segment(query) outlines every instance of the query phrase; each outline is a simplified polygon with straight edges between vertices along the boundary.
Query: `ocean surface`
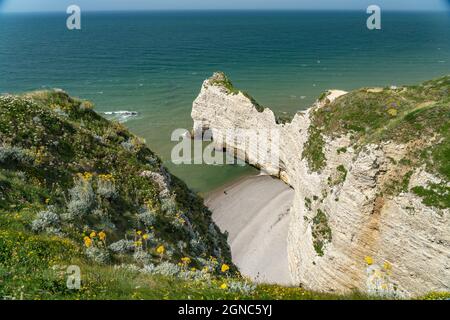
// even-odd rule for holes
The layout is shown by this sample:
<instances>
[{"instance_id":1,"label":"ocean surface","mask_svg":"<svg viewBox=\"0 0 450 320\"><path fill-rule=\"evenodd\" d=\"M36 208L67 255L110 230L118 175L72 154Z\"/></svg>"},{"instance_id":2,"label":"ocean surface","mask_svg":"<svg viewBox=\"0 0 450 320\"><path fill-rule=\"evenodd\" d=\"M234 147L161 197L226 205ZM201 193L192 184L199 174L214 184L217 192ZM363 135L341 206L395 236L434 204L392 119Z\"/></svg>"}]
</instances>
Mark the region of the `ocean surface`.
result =
<instances>
[{"instance_id":1,"label":"ocean surface","mask_svg":"<svg viewBox=\"0 0 450 320\"><path fill-rule=\"evenodd\" d=\"M249 92L262 104L278 112L294 113L311 105L321 92L331 88L350 90L365 86L377 86L411 84L450 73L450 13L382 13L382 30L370 31L365 27L368 15L364 12L238 11L220 12L196 12L86 13L82 15L82 31L69 31L66 27L66 14L0 14L0 93L16 93L45 88L61 88L73 95L94 101L98 112L126 110L138 112L138 116L123 119L132 131L146 139L148 145L159 154L171 171L198 192L206 192L245 175L255 174L255 170L249 167L192 165L176 166L170 162L170 153L174 143L170 141L171 132L177 128L191 129L190 109L204 79L217 70L225 71L237 87Z\"/></svg>"}]
</instances>

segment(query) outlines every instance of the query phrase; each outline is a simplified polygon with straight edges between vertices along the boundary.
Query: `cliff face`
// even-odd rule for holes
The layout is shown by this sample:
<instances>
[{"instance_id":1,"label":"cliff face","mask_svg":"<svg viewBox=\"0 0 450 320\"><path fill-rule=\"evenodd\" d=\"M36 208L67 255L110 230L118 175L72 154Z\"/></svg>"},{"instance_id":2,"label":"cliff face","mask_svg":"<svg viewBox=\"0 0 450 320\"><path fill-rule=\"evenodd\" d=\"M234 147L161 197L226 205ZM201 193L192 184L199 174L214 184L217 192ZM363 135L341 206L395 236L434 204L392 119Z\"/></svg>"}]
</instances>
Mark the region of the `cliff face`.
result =
<instances>
[{"instance_id":1,"label":"cliff face","mask_svg":"<svg viewBox=\"0 0 450 320\"><path fill-rule=\"evenodd\" d=\"M447 77L412 87L364 89L349 93L338 91L329 91L309 109L294 116L290 123L281 123L271 110L262 108L249 96L235 89L225 75L218 73L204 82L200 94L193 104L194 132L198 135L206 129L211 129L217 148L238 149L251 162L272 175L278 176L295 190L295 198L292 205L287 252L291 275L295 282L313 290L340 292L348 292L355 289L371 293L405 296L419 295L431 291L449 291L450 287L449 154L448 124L450 120L449 94L450 82ZM259 161L268 151L254 140L247 149L239 141L239 131L229 131L234 128L257 131L256 137L270 130L269 141L279 140L279 163ZM227 136L226 143L221 142L223 136Z\"/></svg>"}]
</instances>

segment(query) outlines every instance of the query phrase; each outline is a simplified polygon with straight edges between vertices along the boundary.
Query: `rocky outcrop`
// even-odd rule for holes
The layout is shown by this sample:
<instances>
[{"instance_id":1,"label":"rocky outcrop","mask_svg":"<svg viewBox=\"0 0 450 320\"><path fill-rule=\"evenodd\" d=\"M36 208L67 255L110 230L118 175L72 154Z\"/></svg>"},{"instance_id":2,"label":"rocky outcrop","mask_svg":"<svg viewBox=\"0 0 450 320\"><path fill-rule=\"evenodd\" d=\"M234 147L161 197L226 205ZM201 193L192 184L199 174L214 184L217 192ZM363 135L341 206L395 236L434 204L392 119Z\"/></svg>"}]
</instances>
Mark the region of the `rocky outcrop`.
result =
<instances>
[{"instance_id":1,"label":"rocky outcrop","mask_svg":"<svg viewBox=\"0 0 450 320\"><path fill-rule=\"evenodd\" d=\"M426 165L398 166L406 155L419 148L420 142L416 139L402 143L392 140L371 141L367 137L364 144L355 142L355 136L351 130L338 135L319 133L322 144L318 150L310 147L317 123L313 123L315 111L332 107L335 100L347 95L342 91L329 91L308 110L297 113L289 123L281 123L270 109L260 107L251 97L233 88L226 76L217 72L213 77L204 82L200 93L193 105L194 134L198 136L207 129L211 129L216 147L236 151L249 162L286 182L295 190L295 198L292 206L289 231L287 235L289 268L294 282L314 290L345 293L354 290L384 295L414 296L433 291L450 291L450 231L449 210L446 206L432 207L411 189L418 186L424 187L434 181L449 188L448 181L427 169ZM318 159L323 158L319 169L314 166L308 153L318 152ZM247 146L242 145L242 130L252 130ZM267 161L267 153L274 153L279 157L279 161ZM391 193L388 189L392 183L397 191ZM266 150L269 143L279 147ZM263 143L257 143L263 135L267 135ZM400 183L405 184L401 189L397 188Z\"/></svg>"}]
</instances>

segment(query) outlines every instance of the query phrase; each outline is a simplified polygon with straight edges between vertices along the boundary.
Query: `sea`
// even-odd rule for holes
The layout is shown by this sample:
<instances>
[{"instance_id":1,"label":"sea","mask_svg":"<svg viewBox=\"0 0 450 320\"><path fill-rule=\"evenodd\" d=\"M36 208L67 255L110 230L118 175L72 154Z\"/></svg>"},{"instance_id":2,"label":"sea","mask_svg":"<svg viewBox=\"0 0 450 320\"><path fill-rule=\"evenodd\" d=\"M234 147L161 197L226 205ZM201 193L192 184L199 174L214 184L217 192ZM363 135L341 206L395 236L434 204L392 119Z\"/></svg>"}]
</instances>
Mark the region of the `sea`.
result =
<instances>
[{"instance_id":1,"label":"sea","mask_svg":"<svg viewBox=\"0 0 450 320\"><path fill-rule=\"evenodd\" d=\"M361 11L159 11L135 12L81 12L81 30L69 30L66 26L67 13L0 13L0 93L15 93L59 87L74 96L93 101L97 111L111 117L111 112L131 111L137 114L113 114L114 120L123 122L131 131L145 139L149 147L157 153L171 172L181 178L195 191L204 194L244 176L257 174L257 170L249 166L229 165L175 165L171 160L171 150L177 142L171 141L171 133L178 128L190 129L192 125L190 114L193 101L199 93L202 82L216 71L224 71L237 88L247 91L261 104L281 113L293 114L310 106L324 90L333 89L350 90L368 86L387 86L419 83L425 80L450 74L450 12L381 12L381 30L369 30L366 24L368 13Z\"/></svg>"}]
</instances>

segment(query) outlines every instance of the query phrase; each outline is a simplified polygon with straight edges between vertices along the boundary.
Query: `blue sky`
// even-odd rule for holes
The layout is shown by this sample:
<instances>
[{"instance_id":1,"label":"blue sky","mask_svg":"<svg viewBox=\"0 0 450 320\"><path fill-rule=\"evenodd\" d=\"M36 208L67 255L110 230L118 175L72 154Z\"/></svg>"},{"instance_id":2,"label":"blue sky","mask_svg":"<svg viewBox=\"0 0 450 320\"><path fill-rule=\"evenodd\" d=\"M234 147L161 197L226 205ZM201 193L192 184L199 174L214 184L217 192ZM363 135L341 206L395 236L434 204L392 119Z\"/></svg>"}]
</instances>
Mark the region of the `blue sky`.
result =
<instances>
[{"instance_id":1,"label":"blue sky","mask_svg":"<svg viewBox=\"0 0 450 320\"><path fill-rule=\"evenodd\" d=\"M0 7L2 11L64 11L71 4L77 4L85 11L138 10L142 9L151 10L163 10L212 9L329 9L346 9L363 10L372 4L376 4L387 10L444 10L450 8L450 0L223 0L225 1L217 0L0 0Z\"/></svg>"}]
</instances>

